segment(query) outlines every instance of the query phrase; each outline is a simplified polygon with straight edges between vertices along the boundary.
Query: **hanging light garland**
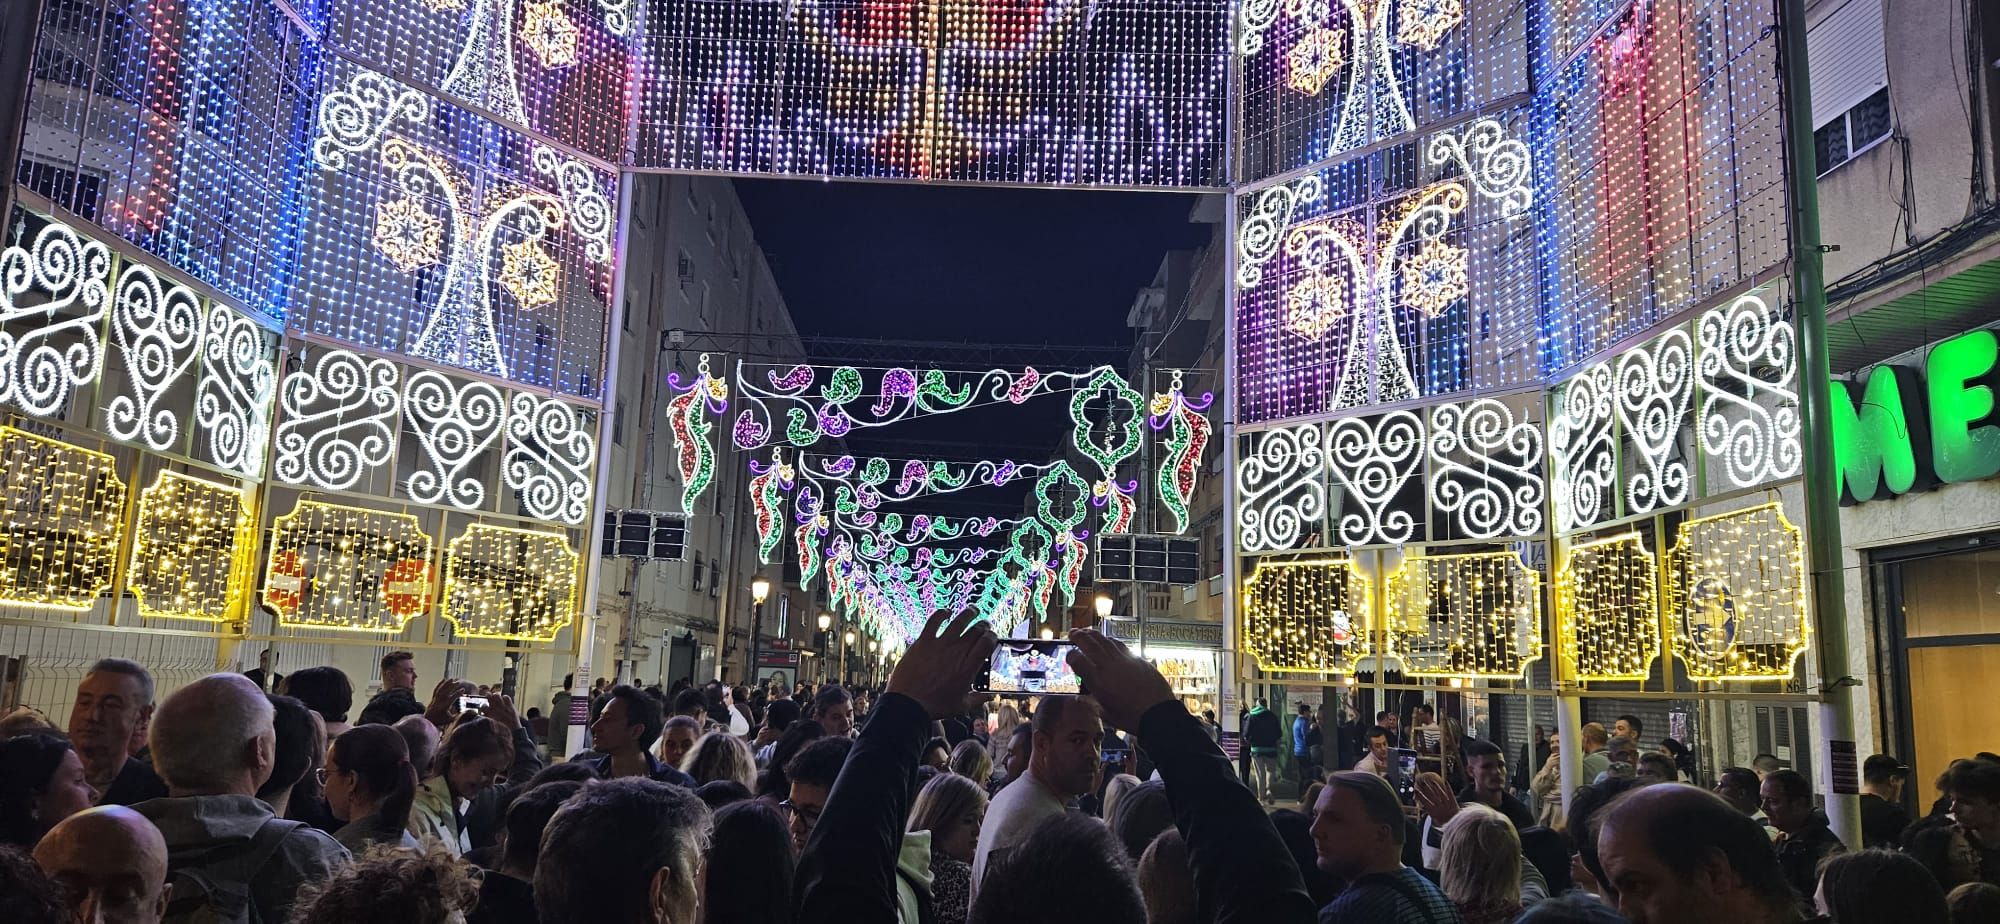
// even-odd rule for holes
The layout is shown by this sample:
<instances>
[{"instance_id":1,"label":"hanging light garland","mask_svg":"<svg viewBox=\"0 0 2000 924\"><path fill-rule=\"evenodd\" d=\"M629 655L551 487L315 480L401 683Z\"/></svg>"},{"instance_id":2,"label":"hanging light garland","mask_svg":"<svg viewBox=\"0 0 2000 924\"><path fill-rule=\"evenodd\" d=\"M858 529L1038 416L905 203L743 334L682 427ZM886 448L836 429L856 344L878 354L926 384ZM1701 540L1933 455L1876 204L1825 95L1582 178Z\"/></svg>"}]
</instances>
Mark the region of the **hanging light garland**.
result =
<instances>
[{"instance_id":1,"label":"hanging light garland","mask_svg":"<svg viewBox=\"0 0 2000 924\"><path fill-rule=\"evenodd\" d=\"M256 522L245 490L163 469L140 496L131 569L126 581L143 619L174 618L217 623L239 620L254 577Z\"/></svg>"},{"instance_id":2,"label":"hanging light garland","mask_svg":"<svg viewBox=\"0 0 2000 924\"><path fill-rule=\"evenodd\" d=\"M1802 535L1775 502L1746 509L1682 522L1668 560L1666 606L1667 624L1673 649L1693 680L1733 681L1791 679L1799 653L1806 649L1810 632Z\"/></svg>"},{"instance_id":3,"label":"hanging light garland","mask_svg":"<svg viewBox=\"0 0 2000 924\"><path fill-rule=\"evenodd\" d=\"M1458 678L1521 679L1526 666L1541 655L1541 605L1537 576L1514 551L1406 558L1387 582L1387 617L1390 651L1401 659L1407 675Z\"/></svg>"},{"instance_id":4,"label":"hanging light garland","mask_svg":"<svg viewBox=\"0 0 2000 924\"><path fill-rule=\"evenodd\" d=\"M557 533L474 523L447 546L443 615L462 637L548 642L574 623L577 607L579 557L567 536Z\"/></svg>"},{"instance_id":5,"label":"hanging light garland","mask_svg":"<svg viewBox=\"0 0 2000 924\"><path fill-rule=\"evenodd\" d=\"M292 511L276 518L272 526L269 553L265 566L262 599L284 626L395 634L429 607L432 591L432 542L415 516L301 499Z\"/></svg>"},{"instance_id":6,"label":"hanging light garland","mask_svg":"<svg viewBox=\"0 0 2000 924\"><path fill-rule=\"evenodd\" d=\"M1581 682L1647 680L1661 649L1655 559L1636 532L1571 545L1556 578L1558 648L1573 677Z\"/></svg>"},{"instance_id":7,"label":"hanging light garland","mask_svg":"<svg viewBox=\"0 0 2000 924\"><path fill-rule=\"evenodd\" d=\"M1268 671L1329 673L1351 671L1372 651L1371 633L1374 627L1369 582L1348 558L1284 562L1260 560L1244 584L1243 649L1254 657L1261 668Z\"/></svg>"},{"instance_id":8,"label":"hanging light garland","mask_svg":"<svg viewBox=\"0 0 2000 924\"><path fill-rule=\"evenodd\" d=\"M0 485L0 521L7 526L0 534L0 602L79 613L89 610L111 584L119 542L119 529L127 488L117 474L114 457L8 426L0 426Z\"/></svg>"}]
</instances>

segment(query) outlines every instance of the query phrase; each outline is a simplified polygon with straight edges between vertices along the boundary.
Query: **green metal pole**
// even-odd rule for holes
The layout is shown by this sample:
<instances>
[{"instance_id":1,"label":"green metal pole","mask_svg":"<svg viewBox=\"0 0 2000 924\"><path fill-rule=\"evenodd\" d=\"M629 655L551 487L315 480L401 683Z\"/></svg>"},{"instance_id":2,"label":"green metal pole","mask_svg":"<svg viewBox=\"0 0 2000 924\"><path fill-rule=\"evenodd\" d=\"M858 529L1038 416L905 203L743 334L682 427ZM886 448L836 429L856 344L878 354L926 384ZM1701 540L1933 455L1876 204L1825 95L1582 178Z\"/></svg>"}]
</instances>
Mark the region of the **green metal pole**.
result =
<instances>
[{"instance_id":1,"label":"green metal pole","mask_svg":"<svg viewBox=\"0 0 2000 924\"><path fill-rule=\"evenodd\" d=\"M1821 243L1804 0L1781 0L1779 46L1782 63L1787 117L1786 152L1789 169L1790 244L1799 351L1804 437L1804 480L1815 633L1822 684L1821 731L1826 746L1818 749L1817 781L1833 831L1851 850L1861 847L1855 742L1854 690L1859 685L1850 674L1837 469L1831 429L1831 376L1827 352L1824 253Z\"/></svg>"}]
</instances>

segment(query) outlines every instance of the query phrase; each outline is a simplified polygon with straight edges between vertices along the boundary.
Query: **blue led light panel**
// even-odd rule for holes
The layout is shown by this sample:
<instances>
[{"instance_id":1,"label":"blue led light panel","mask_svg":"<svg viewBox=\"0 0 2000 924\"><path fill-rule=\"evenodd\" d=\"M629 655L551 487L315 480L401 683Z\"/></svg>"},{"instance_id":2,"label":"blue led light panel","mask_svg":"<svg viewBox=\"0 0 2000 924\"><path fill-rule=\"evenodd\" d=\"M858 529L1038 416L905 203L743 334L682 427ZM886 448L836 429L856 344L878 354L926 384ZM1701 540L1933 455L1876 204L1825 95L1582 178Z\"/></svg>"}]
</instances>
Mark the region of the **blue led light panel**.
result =
<instances>
[{"instance_id":1,"label":"blue led light panel","mask_svg":"<svg viewBox=\"0 0 2000 924\"><path fill-rule=\"evenodd\" d=\"M649 11L643 42L635 163L642 167L752 173L997 182L1201 187L1222 185L1229 2L1222 0L658 0Z\"/></svg>"}]
</instances>

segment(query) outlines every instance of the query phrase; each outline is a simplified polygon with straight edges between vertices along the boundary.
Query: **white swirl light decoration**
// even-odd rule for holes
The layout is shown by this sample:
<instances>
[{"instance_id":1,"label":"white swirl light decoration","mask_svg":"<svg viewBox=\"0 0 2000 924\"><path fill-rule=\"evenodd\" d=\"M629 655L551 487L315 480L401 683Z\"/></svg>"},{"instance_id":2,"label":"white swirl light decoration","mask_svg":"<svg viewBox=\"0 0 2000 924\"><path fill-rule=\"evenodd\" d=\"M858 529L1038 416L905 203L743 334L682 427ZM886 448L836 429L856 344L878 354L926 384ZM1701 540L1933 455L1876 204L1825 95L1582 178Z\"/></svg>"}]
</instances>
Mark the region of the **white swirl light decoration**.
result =
<instances>
[{"instance_id":1,"label":"white swirl light decoration","mask_svg":"<svg viewBox=\"0 0 2000 924\"><path fill-rule=\"evenodd\" d=\"M1264 32L1277 22L1281 11L1281 0L1244 0L1238 12L1237 35L1237 50L1240 55L1252 55L1262 50L1264 43Z\"/></svg>"},{"instance_id":2,"label":"white swirl light decoration","mask_svg":"<svg viewBox=\"0 0 2000 924\"><path fill-rule=\"evenodd\" d=\"M411 374L404 385L404 414L426 456L427 467L412 473L405 486L410 498L425 503L446 503L464 509L479 509L486 500L485 486L480 479L464 474L467 467L498 440L507 405L498 387L473 380L458 385L442 373L426 370Z\"/></svg>"},{"instance_id":3,"label":"white swirl light decoration","mask_svg":"<svg viewBox=\"0 0 2000 924\"><path fill-rule=\"evenodd\" d=\"M1614 412L1614 376L1609 363L1591 365L1557 390L1555 418L1549 425L1549 447L1554 467L1552 486L1557 528L1566 533L1595 523L1609 516L1607 493L1616 480L1612 427Z\"/></svg>"},{"instance_id":4,"label":"white swirl light decoration","mask_svg":"<svg viewBox=\"0 0 2000 924\"><path fill-rule=\"evenodd\" d=\"M535 168L555 180L572 229L584 241L586 255L600 263L610 263L614 253L611 240L615 217L609 197L602 190L602 179L598 172L579 159L564 156L544 145L536 144L531 155Z\"/></svg>"},{"instance_id":5,"label":"white swirl light decoration","mask_svg":"<svg viewBox=\"0 0 2000 924\"><path fill-rule=\"evenodd\" d=\"M1726 479L1735 487L1749 487L1799 474L1802 465L1801 422L1796 384L1797 370L1796 334L1790 324L1776 317L1760 297L1745 294L1729 305L1707 312L1697 322L1697 369L1704 387L1699 430L1703 452L1723 459Z\"/></svg>"},{"instance_id":6,"label":"white swirl light decoration","mask_svg":"<svg viewBox=\"0 0 2000 924\"><path fill-rule=\"evenodd\" d=\"M182 424L172 409L157 406L167 390L180 380L194 360L203 330L201 303L193 291L185 286L163 282L150 268L128 263L122 269L112 310L111 333L127 372L127 394L114 395L106 406L106 430L116 439L140 442L154 450L166 450L177 442Z\"/></svg>"},{"instance_id":7,"label":"white swirl light decoration","mask_svg":"<svg viewBox=\"0 0 2000 924\"><path fill-rule=\"evenodd\" d=\"M1348 545L1401 544L1416 537L1418 523L1408 510L1391 508L1398 495L1412 479L1419 478L1423 458L1424 428L1421 419L1411 411L1397 411L1375 419L1343 418L1328 425L1328 460L1333 479L1362 509L1342 514L1338 525L1340 541Z\"/></svg>"},{"instance_id":8,"label":"white swirl light decoration","mask_svg":"<svg viewBox=\"0 0 2000 924\"><path fill-rule=\"evenodd\" d=\"M591 482L588 470L597 450L583 411L555 398L544 399L528 393L515 393L511 400L511 411L505 424L506 444L502 465L505 484L518 492L522 508L529 516L576 525L587 519Z\"/></svg>"},{"instance_id":9,"label":"white swirl light decoration","mask_svg":"<svg viewBox=\"0 0 2000 924\"><path fill-rule=\"evenodd\" d=\"M1627 352L1616 359L1616 403L1620 424L1639 452L1642 468L1628 479L1626 489L1628 512L1641 513L1686 502L1691 484L1686 460L1672 458L1686 423L1693 390L1694 366L1690 339L1685 330L1675 328L1648 345Z\"/></svg>"},{"instance_id":10,"label":"white swirl light decoration","mask_svg":"<svg viewBox=\"0 0 2000 924\"><path fill-rule=\"evenodd\" d=\"M274 475L285 483L337 490L352 488L365 473L384 465L390 457L399 402L397 365L385 359L367 359L345 349L322 352L309 372L303 368L288 375L281 388L281 419L277 427Z\"/></svg>"},{"instance_id":11,"label":"white swirl light decoration","mask_svg":"<svg viewBox=\"0 0 2000 924\"><path fill-rule=\"evenodd\" d=\"M110 253L103 243L81 238L70 227L50 222L38 233L30 249L13 245L0 252L0 401L14 404L30 414L47 416L66 406L77 387L95 381L103 369L104 345L101 324L109 302ZM22 306L19 298L32 292L45 299L45 304Z\"/></svg>"},{"instance_id":12,"label":"white swirl light decoration","mask_svg":"<svg viewBox=\"0 0 2000 924\"><path fill-rule=\"evenodd\" d=\"M1465 537L1485 539L1534 535L1542 530L1546 484L1541 470L1544 438L1533 420L1515 421L1511 408L1495 399L1477 399L1466 403L1441 405L1431 409L1429 454L1434 465L1429 490L1430 501L1439 512L1452 515L1456 531Z\"/></svg>"},{"instance_id":13,"label":"white swirl light decoration","mask_svg":"<svg viewBox=\"0 0 2000 924\"><path fill-rule=\"evenodd\" d=\"M267 332L253 321L219 305L214 305L205 320L195 413L197 425L206 433L209 456L218 464L254 480L263 477L272 399L276 378L272 341Z\"/></svg>"},{"instance_id":14,"label":"white swirl light decoration","mask_svg":"<svg viewBox=\"0 0 2000 924\"><path fill-rule=\"evenodd\" d=\"M392 123L401 118L413 123L423 122L431 116L428 98L418 91L404 87L383 75L361 69L348 82L345 88L327 94L321 101L318 111L319 135L313 142L314 160L325 169L342 169L348 164L348 154L365 152L378 144Z\"/></svg>"},{"instance_id":15,"label":"white swirl light decoration","mask_svg":"<svg viewBox=\"0 0 2000 924\"><path fill-rule=\"evenodd\" d=\"M1324 195L1324 182L1318 174L1312 174L1301 178L1290 184L1269 188L1258 194L1250 210L1239 221L1237 240L1238 258L1237 278L1240 287L1247 288L1257 285L1262 279L1264 263L1276 255L1283 235L1300 203L1316 201Z\"/></svg>"},{"instance_id":16,"label":"white swirl light decoration","mask_svg":"<svg viewBox=\"0 0 2000 924\"><path fill-rule=\"evenodd\" d=\"M603 15L603 21L608 31L617 36L624 37L630 35L633 25L633 0L598 0L598 6Z\"/></svg>"},{"instance_id":17,"label":"white swirl light decoration","mask_svg":"<svg viewBox=\"0 0 2000 924\"><path fill-rule=\"evenodd\" d=\"M1320 424L1309 424L1266 431L1256 435L1252 449L1238 462L1237 479L1240 493L1238 510L1239 544L1244 552L1273 551L1295 547L1311 527L1318 525L1326 511L1324 435Z\"/></svg>"},{"instance_id":18,"label":"white swirl light decoration","mask_svg":"<svg viewBox=\"0 0 2000 924\"><path fill-rule=\"evenodd\" d=\"M1442 133L1432 137L1426 152L1430 165L1441 166L1457 162L1477 193L1486 198L1498 201L1502 218L1513 219L1527 215L1533 203L1532 180L1532 156L1526 143L1516 138L1509 138L1503 124L1493 119L1482 119L1472 124L1461 134Z\"/></svg>"}]
</instances>

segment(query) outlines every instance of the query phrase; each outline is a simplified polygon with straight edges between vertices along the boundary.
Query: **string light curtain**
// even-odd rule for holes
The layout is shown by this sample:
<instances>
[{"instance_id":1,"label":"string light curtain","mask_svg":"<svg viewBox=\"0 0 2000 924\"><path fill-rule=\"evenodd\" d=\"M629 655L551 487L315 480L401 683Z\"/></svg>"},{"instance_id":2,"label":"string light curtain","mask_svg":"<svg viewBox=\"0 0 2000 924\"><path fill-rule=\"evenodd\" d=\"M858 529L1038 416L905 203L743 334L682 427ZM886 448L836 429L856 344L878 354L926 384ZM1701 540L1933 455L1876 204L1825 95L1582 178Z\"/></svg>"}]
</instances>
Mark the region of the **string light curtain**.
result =
<instances>
[{"instance_id":1,"label":"string light curtain","mask_svg":"<svg viewBox=\"0 0 2000 924\"><path fill-rule=\"evenodd\" d=\"M1386 608L1390 651L1403 661L1405 673L1412 676L1507 679L1520 679L1527 664L1541 656L1541 606L1537 576L1515 552L1498 552L1409 558L1388 578Z\"/></svg>"},{"instance_id":2,"label":"string light curtain","mask_svg":"<svg viewBox=\"0 0 2000 924\"><path fill-rule=\"evenodd\" d=\"M140 497L131 570L126 580L142 617L187 619L219 623L238 619L254 573L256 522L244 489L170 471L161 471Z\"/></svg>"},{"instance_id":3,"label":"string light curtain","mask_svg":"<svg viewBox=\"0 0 2000 924\"><path fill-rule=\"evenodd\" d=\"M1267 671L1333 672L1350 670L1373 650L1370 638L1373 627L1370 583L1348 559L1323 559L1293 562L1260 561L1245 582L1244 598L1243 647Z\"/></svg>"},{"instance_id":4,"label":"string light curtain","mask_svg":"<svg viewBox=\"0 0 2000 924\"><path fill-rule=\"evenodd\" d=\"M1556 578L1557 621L1560 655L1573 678L1579 681L1646 680L1661 649L1655 559L1638 533L1629 533L1572 545Z\"/></svg>"},{"instance_id":5,"label":"string light curtain","mask_svg":"<svg viewBox=\"0 0 2000 924\"><path fill-rule=\"evenodd\" d=\"M400 633L410 620L427 609L431 598L433 543L415 516L305 500L274 522L264 578L263 601L285 626L385 633Z\"/></svg>"},{"instance_id":6,"label":"string light curtain","mask_svg":"<svg viewBox=\"0 0 2000 924\"><path fill-rule=\"evenodd\" d=\"M0 534L0 602L71 612L87 611L112 583L126 491L111 456L7 426L0 426L0 486L0 518L7 526Z\"/></svg>"},{"instance_id":7,"label":"string light curtain","mask_svg":"<svg viewBox=\"0 0 2000 924\"><path fill-rule=\"evenodd\" d=\"M568 538L562 534L475 523L448 544L443 614L463 637L549 642L572 623L576 614L578 557Z\"/></svg>"},{"instance_id":8,"label":"string light curtain","mask_svg":"<svg viewBox=\"0 0 2000 924\"><path fill-rule=\"evenodd\" d=\"M1807 647L1809 624L1801 532L1774 502L1756 507L1687 521L1681 525L1668 562L1667 623L1673 649L1692 679L1722 681L1790 679L1798 656Z\"/></svg>"}]
</instances>

